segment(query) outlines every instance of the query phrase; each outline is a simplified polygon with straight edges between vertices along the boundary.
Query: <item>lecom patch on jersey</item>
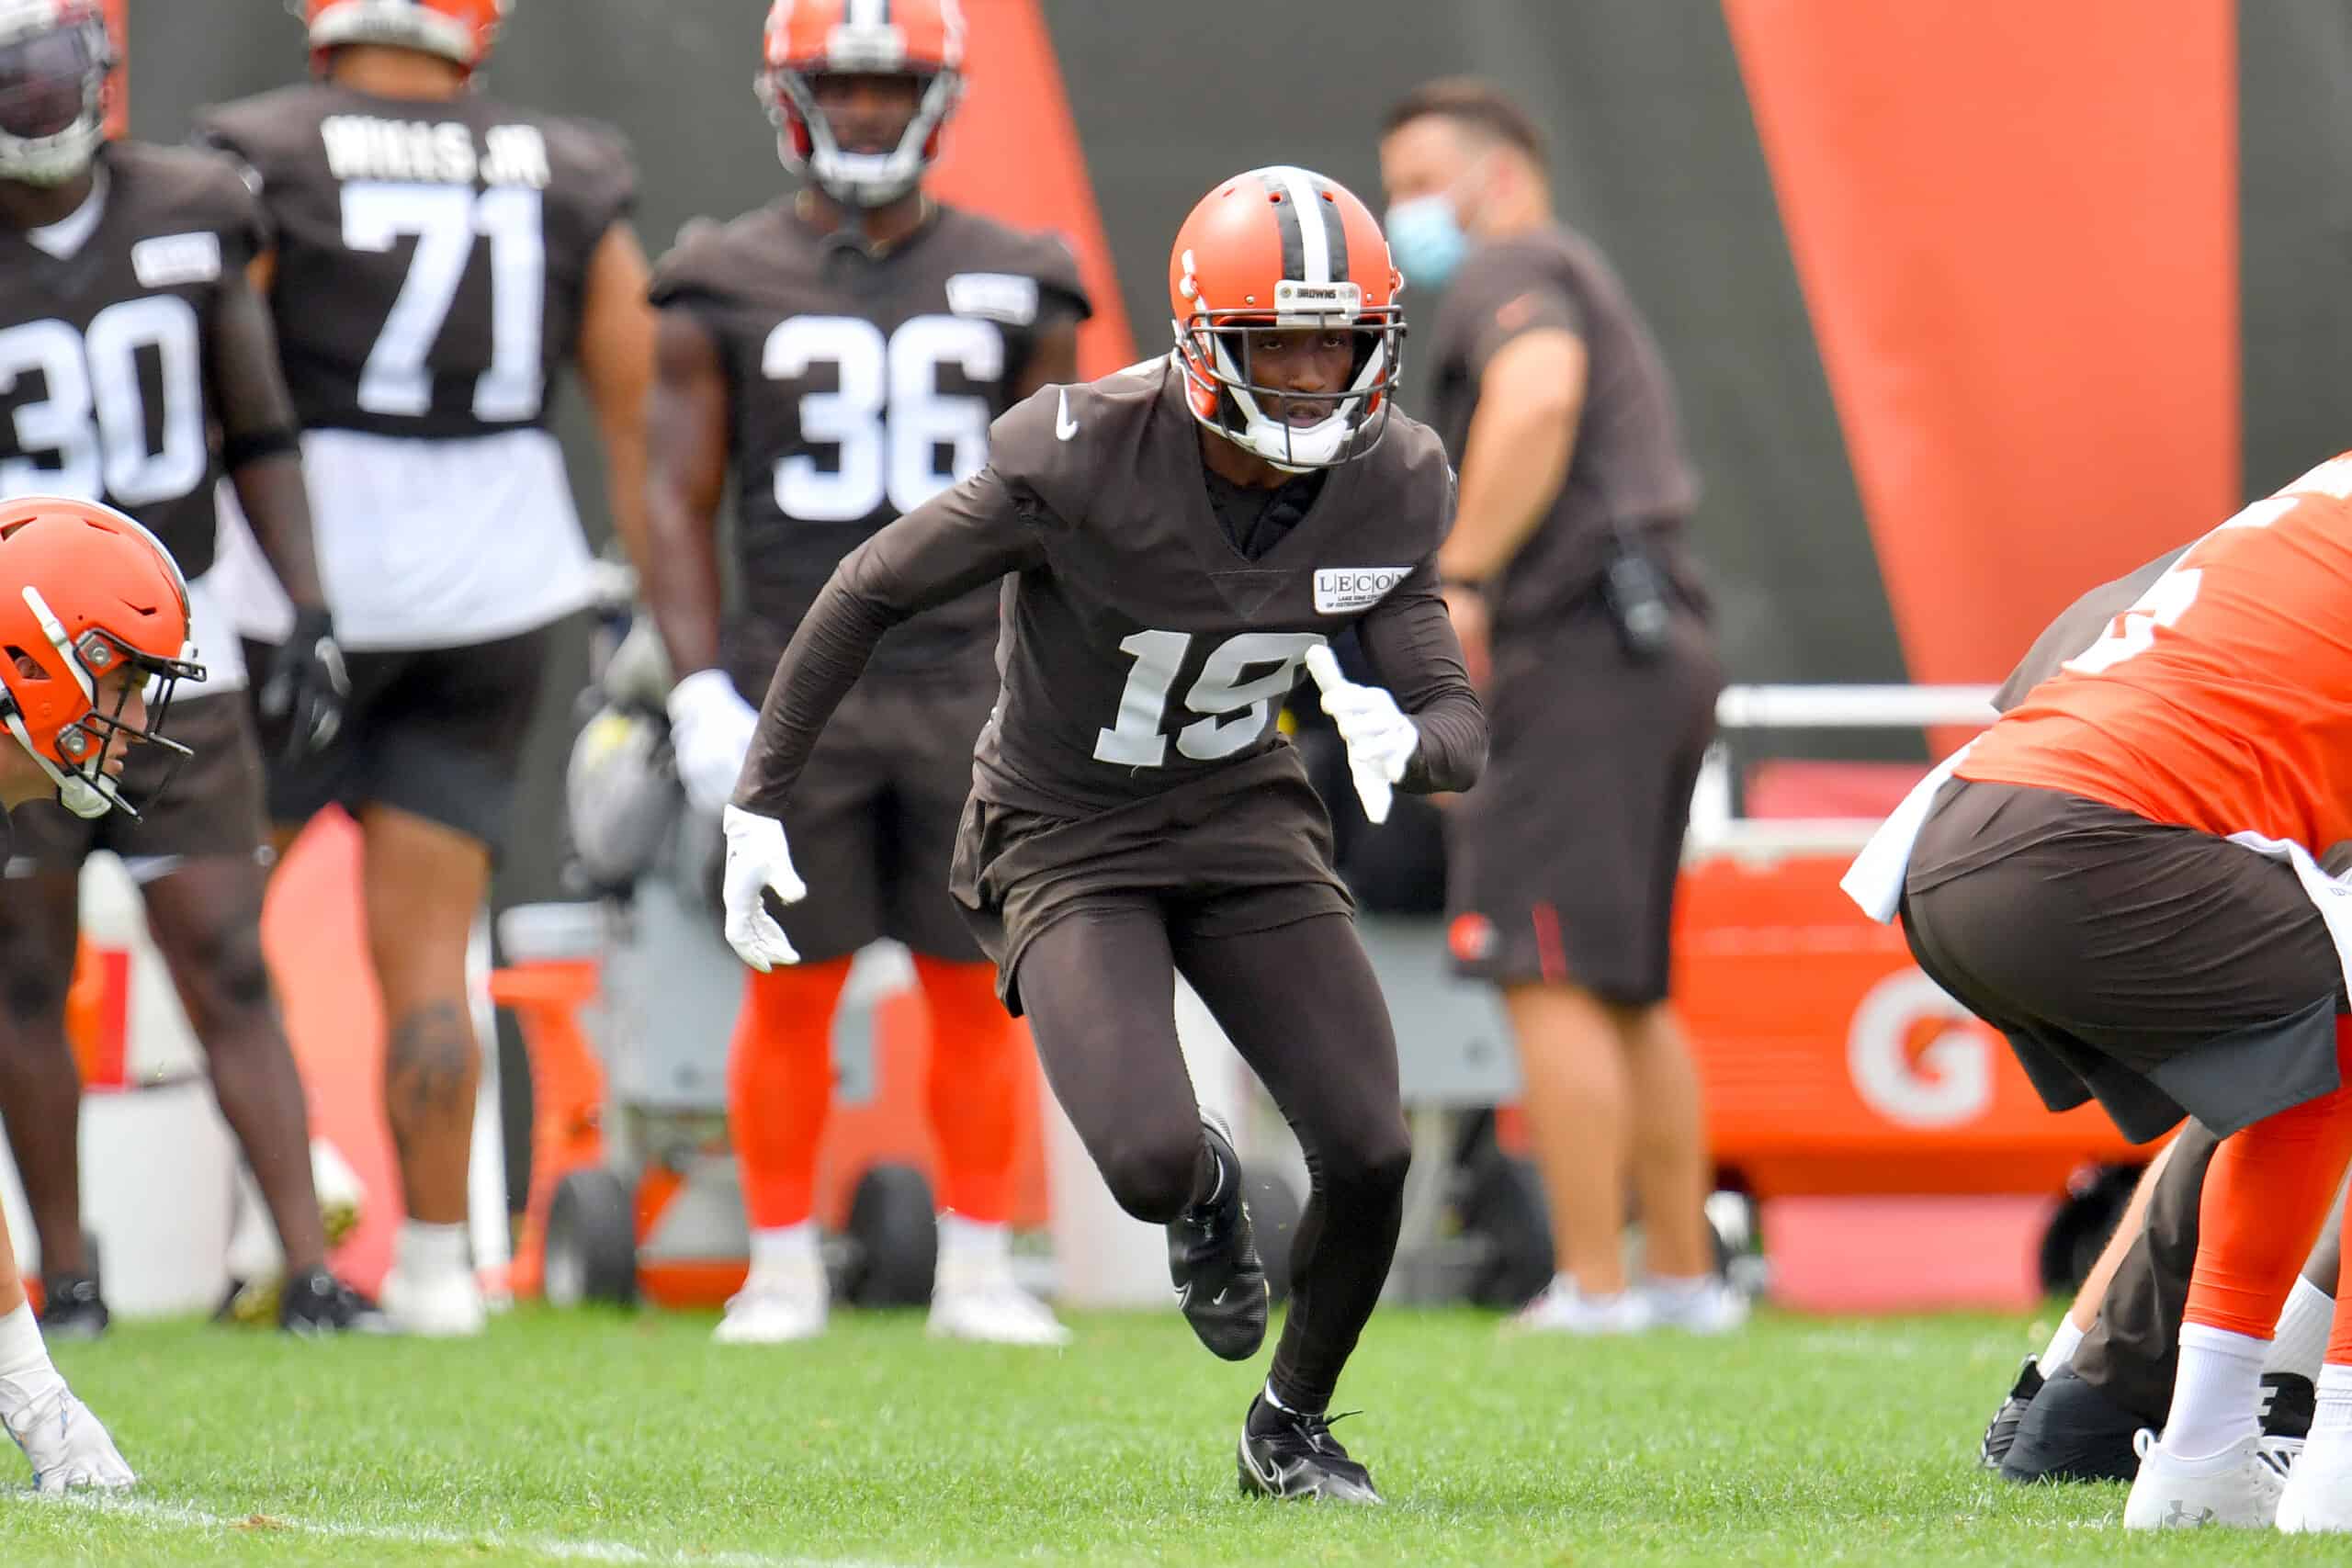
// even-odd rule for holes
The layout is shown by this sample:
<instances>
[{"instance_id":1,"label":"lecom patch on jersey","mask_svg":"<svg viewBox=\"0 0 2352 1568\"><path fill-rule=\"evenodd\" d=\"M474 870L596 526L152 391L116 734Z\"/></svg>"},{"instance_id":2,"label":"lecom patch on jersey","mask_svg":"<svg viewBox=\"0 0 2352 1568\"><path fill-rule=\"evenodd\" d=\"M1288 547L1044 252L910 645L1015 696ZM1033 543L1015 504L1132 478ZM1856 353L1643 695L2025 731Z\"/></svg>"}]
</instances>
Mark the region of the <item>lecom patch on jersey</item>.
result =
<instances>
[{"instance_id":1,"label":"lecom patch on jersey","mask_svg":"<svg viewBox=\"0 0 2352 1568\"><path fill-rule=\"evenodd\" d=\"M1332 615L1365 610L1378 604L1410 573L1410 567L1318 568L1314 576L1314 607L1318 614Z\"/></svg>"},{"instance_id":2,"label":"lecom patch on jersey","mask_svg":"<svg viewBox=\"0 0 2352 1568\"><path fill-rule=\"evenodd\" d=\"M131 254L134 272L141 286L152 289L213 281L220 277L221 252L218 235L209 232L190 232L149 238L133 245Z\"/></svg>"},{"instance_id":3,"label":"lecom patch on jersey","mask_svg":"<svg viewBox=\"0 0 2352 1568\"><path fill-rule=\"evenodd\" d=\"M1037 318L1039 293L1037 281L1034 277L1004 273L962 273L949 276L944 287L950 309L956 315L985 318L1017 327L1029 325Z\"/></svg>"}]
</instances>

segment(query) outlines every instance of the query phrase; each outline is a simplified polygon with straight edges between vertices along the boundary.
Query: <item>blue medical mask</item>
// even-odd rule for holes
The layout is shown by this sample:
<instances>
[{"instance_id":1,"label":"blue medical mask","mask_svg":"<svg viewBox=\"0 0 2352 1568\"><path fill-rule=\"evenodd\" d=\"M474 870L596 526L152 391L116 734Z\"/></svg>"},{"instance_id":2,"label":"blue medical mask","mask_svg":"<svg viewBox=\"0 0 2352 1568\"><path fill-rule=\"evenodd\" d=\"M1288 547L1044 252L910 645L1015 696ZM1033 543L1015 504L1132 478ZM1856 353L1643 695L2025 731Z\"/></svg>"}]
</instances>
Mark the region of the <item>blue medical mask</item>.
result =
<instances>
[{"instance_id":1,"label":"blue medical mask","mask_svg":"<svg viewBox=\"0 0 2352 1568\"><path fill-rule=\"evenodd\" d=\"M1387 209L1385 225L1391 255L1409 288L1442 290L1457 270L1469 246L1450 195L1439 192L1397 201Z\"/></svg>"}]
</instances>

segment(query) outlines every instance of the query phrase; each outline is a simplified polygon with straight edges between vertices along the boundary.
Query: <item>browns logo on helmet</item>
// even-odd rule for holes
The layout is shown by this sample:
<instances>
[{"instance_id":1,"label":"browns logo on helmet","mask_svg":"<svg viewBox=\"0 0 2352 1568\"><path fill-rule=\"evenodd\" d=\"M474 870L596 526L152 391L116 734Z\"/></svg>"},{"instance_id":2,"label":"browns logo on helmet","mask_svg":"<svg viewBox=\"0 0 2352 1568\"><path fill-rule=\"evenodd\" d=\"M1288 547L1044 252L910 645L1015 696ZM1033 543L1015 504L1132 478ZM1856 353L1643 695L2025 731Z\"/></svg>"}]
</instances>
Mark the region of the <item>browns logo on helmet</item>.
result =
<instances>
[{"instance_id":1,"label":"browns logo on helmet","mask_svg":"<svg viewBox=\"0 0 2352 1568\"><path fill-rule=\"evenodd\" d=\"M159 745L187 756L186 750L160 734L177 681L205 679L202 666L183 659L188 630L187 589L179 569L161 542L130 517L100 503L31 495L0 503L0 723L57 784L61 805L87 819L119 808L136 815L108 765L131 742ZM147 675L146 682L118 683L110 710L102 702L101 683L126 666ZM144 721L127 717L132 697L145 686Z\"/></svg>"},{"instance_id":2,"label":"browns logo on helmet","mask_svg":"<svg viewBox=\"0 0 2352 1568\"><path fill-rule=\"evenodd\" d=\"M1403 285L1377 221L1361 200L1338 183L1302 168L1276 165L1246 172L1223 182L1197 204L1180 229L1171 251L1170 287L1178 359L1188 383L1188 405L1197 421L1283 470L1301 471L1328 468L1363 457L1376 445L1385 426L1401 360L1404 319L1396 299ZM1302 330L1346 331L1356 335L1352 376L1326 417L1304 426L1273 417L1270 410L1286 392L1256 381L1250 374L1250 332Z\"/></svg>"},{"instance_id":3,"label":"browns logo on helmet","mask_svg":"<svg viewBox=\"0 0 2352 1568\"><path fill-rule=\"evenodd\" d=\"M958 0L775 0L764 28L764 69L756 86L778 133L779 153L788 170L806 174L820 190L847 208L884 207L913 191L938 152L941 130L964 91L965 25ZM828 74L906 76L917 82L917 107L892 149L877 152L847 151L818 103L816 82Z\"/></svg>"},{"instance_id":4,"label":"browns logo on helmet","mask_svg":"<svg viewBox=\"0 0 2352 1568\"><path fill-rule=\"evenodd\" d=\"M408 49L445 58L470 70L486 61L511 6L511 0L288 0L288 7L304 18L314 62L322 67L327 51L346 45L372 44Z\"/></svg>"}]
</instances>

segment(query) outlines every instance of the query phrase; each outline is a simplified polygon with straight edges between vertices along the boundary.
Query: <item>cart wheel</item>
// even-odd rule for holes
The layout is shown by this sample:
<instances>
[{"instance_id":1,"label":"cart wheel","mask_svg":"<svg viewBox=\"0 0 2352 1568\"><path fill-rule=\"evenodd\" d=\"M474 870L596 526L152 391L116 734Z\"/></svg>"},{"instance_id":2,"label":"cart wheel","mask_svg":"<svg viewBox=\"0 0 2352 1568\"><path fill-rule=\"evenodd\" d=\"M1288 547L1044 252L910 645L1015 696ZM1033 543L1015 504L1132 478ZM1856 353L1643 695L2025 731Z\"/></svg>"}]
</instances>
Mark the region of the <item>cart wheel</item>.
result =
<instances>
[{"instance_id":1,"label":"cart wheel","mask_svg":"<svg viewBox=\"0 0 2352 1568\"><path fill-rule=\"evenodd\" d=\"M2039 1273L2045 1293L2072 1297L2086 1280L2128 1204L2143 1167L2106 1164L2086 1179L2075 1181L2043 1233L2039 1251Z\"/></svg>"},{"instance_id":2,"label":"cart wheel","mask_svg":"<svg viewBox=\"0 0 2352 1568\"><path fill-rule=\"evenodd\" d=\"M543 1294L549 1304L568 1308L590 1303L627 1305L636 1301L637 1264L633 1201L627 1187L616 1173L598 1167L574 1171L561 1179L551 1201L544 1246Z\"/></svg>"},{"instance_id":3,"label":"cart wheel","mask_svg":"<svg viewBox=\"0 0 2352 1568\"><path fill-rule=\"evenodd\" d=\"M1285 1302L1291 1288L1291 1250L1303 1211L1301 1201L1284 1179L1270 1171L1244 1165L1243 1191L1250 1214L1253 1236L1267 1279L1271 1307Z\"/></svg>"},{"instance_id":4,"label":"cart wheel","mask_svg":"<svg viewBox=\"0 0 2352 1568\"><path fill-rule=\"evenodd\" d=\"M1488 1136L1474 1148L1465 1168L1466 1186L1459 1212L1463 1229L1488 1243L1487 1256L1480 1262L1469 1283L1468 1299L1482 1306L1508 1311L1517 1309L1543 1291L1552 1279L1555 1266L1548 1211L1533 1165L1506 1154Z\"/></svg>"},{"instance_id":5,"label":"cart wheel","mask_svg":"<svg viewBox=\"0 0 2352 1568\"><path fill-rule=\"evenodd\" d=\"M910 1306L929 1303L937 1258L937 1226L933 1195L923 1173L909 1165L878 1164L865 1169L854 1192L847 1226L857 1255L850 1283L851 1300L866 1306Z\"/></svg>"}]
</instances>

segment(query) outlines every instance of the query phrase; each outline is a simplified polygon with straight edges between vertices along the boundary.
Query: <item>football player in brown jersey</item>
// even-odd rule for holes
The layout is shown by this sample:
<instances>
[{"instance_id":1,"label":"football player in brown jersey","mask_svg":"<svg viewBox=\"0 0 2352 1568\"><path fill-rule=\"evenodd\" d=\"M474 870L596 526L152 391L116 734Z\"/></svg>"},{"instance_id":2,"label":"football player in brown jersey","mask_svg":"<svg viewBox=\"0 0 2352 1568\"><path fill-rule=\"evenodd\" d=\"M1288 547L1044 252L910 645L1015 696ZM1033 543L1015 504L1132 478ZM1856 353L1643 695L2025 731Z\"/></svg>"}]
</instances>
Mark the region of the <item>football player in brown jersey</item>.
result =
<instances>
[{"instance_id":1,"label":"football player in brown jersey","mask_svg":"<svg viewBox=\"0 0 2352 1568\"><path fill-rule=\"evenodd\" d=\"M772 908L855 895L799 877L784 822L825 726L890 627L1001 579L1001 690L981 736L949 880L1012 1009L1026 1011L1048 1080L1118 1201L1132 1215L1168 1226L1172 1278L1195 1334L1221 1358L1251 1358L1266 1331L1267 1292L1227 1134L1198 1115L1170 1007L1174 976L1186 977L1277 1100L1302 1142L1313 1186L1292 1250L1295 1294L1266 1385L1250 1405L1238 1452L1245 1492L1377 1503L1372 1477L1331 1436L1327 1407L1394 1256L1408 1151L1392 1023L1330 861L1329 821L1273 715L1304 667L1315 668L1372 815L1385 816L1386 790L1466 790L1483 767L1487 730L1440 595L1434 556L1450 523L1453 481L1436 435L1393 410L1402 286L1377 223L1355 196L1308 170L1277 165L1224 181L1184 220L1170 258L1175 352L1097 382L1040 390L995 422L988 466L883 529L841 562L790 642L766 694L750 759L726 814L729 940L756 969L797 957ZM1350 625L1387 688L1347 683L1329 668L1329 637Z\"/></svg>"},{"instance_id":2,"label":"football player in brown jersey","mask_svg":"<svg viewBox=\"0 0 2352 1568\"><path fill-rule=\"evenodd\" d=\"M185 760L186 751L158 733L177 682L204 680L204 669L182 659L190 620L187 584L170 554L147 529L107 507L57 497L27 496L0 504L0 641L11 653L0 670L0 856L7 851L9 813L40 802L90 821L129 806L125 766L140 746ZM128 1487L135 1479L108 1435L57 1373L30 1306L5 1222L0 1220L0 1424L31 1461L38 1493ZM0 88L0 127L16 125L7 92Z\"/></svg>"},{"instance_id":3,"label":"football player in brown jersey","mask_svg":"<svg viewBox=\"0 0 2352 1568\"><path fill-rule=\"evenodd\" d=\"M1067 246L931 200L921 182L961 85L965 27L956 0L777 0L767 21L763 84L786 164L804 176L798 194L686 239L656 270L661 371L653 403L651 604L680 679L669 701L678 767L692 803L716 819L732 791L775 658L842 558L877 530L981 466L990 419L1039 387L1076 377L1076 325L1090 308ZM993 971L957 914L945 877L969 778L971 747L995 696L996 596L984 586L913 619L882 642L795 795L787 826L834 898L785 915L801 965L750 975L730 1052L729 1120L752 1232L752 1270L717 1332L722 1343L775 1343L820 1332L829 1304L812 1212L820 1143L831 1097L831 1026L854 953L883 937L910 948L932 1036L927 1102L940 1153L939 1258L929 1326L942 1337L1057 1346L1068 1332L1012 1280L1007 1241L1023 1088L1018 1032L993 995ZM722 626L715 518L731 473L740 501L735 565L743 611Z\"/></svg>"},{"instance_id":4,"label":"football player in brown jersey","mask_svg":"<svg viewBox=\"0 0 2352 1568\"><path fill-rule=\"evenodd\" d=\"M548 414L548 389L568 363L580 369L600 425L616 531L642 562L643 408L653 356L646 263L628 222L635 173L616 132L506 104L472 85L507 7L504 0L308 0L303 11L319 80L207 111L198 132L247 164L274 231L269 294L318 509L320 566L348 656L352 694L341 732L321 755L272 773L271 816L288 832L330 802L351 810L364 836L362 899L387 1021L385 1096L408 1214L381 1295L396 1325L420 1334L469 1335L485 1325L466 1231L471 1135L480 1070L465 961L493 858L509 835L517 771L556 624L592 602L592 565ZM269 645L301 646L311 633L301 616L248 582L241 627Z\"/></svg>"},{"instance_id":5,"label":"football player in brown jersey","mask_svg":"<svg viewBox=\"0 0 2352 1568\"><path fill-rule=\"evenodd\" d=\"M321 741L336 725L344 672L320 591L294 420L266 314L245 273L262 237L259 208L232 165L208 153L101 139L110 44L92 0L6 0L0 6L0 496L44 490L107 502L139 517L195 576L196 637L211 660L212 681L171 715L174 738L196 749L198 761L160 787L176 758L152 747L130 761L131 784L147 812L82 818L56 807L30 807L17 818L9 897L0 907L0 1100L41 1243L45 1321L50 1337L101 1333L107 1319L82 1234L78 1137L80 1082L64 1034L65 999L76 961L81 864L96 850L114 851L141 886L151 929L204 1050L216 1093L275 1221L287 1264L278 1320L302 1332L370 1325L378 1314L328 1274L301 1081L270 995L258 931L264 886L261 757L243 693L247 680L209 572L217 538L216 481L225 472L254 517L268 559L263 570L301 604L312 635L252 674L285 713L298 750Z\"/></svg>"}]
</instances>

